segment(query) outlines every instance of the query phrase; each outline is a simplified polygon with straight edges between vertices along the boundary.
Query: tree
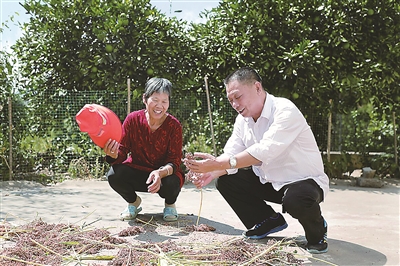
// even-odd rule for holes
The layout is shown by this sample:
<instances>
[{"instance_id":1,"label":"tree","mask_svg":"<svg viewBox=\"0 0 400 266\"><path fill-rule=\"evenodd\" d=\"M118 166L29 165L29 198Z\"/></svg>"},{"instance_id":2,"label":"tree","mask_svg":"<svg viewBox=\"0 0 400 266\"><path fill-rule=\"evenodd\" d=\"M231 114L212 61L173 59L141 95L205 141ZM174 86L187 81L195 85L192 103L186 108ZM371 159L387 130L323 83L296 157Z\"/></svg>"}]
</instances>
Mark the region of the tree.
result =
<instances>
[{"instance_id":1,"label":"tree","mask_svg":"<svg viewBox=\"0 0 400 266\"><path fill-rule=\"evenodd\" d=\"M58 160L57 167L67 167L69 160L81 152L76 143L83 141L76 136L77 126L71 113L79 110L71 110L70 96L79 92L83 97L86 91L104 91L96 93L97 98L93 100L94 95L83 99L88 102L107 103L108 107L117 112L122 120L126 114L126 80L130 77L134 96L140 98L145 82L149 77L160 75L171 80L177 87L186 85L179 77L190 75L190 68L184 66L190 45L185 37L185 23L176 19L169 19L151 6L149 0L107 1L92 0L84 1L73 1L51 0L40 1L28 0L23 5L30 17L30 21L23 25L23 35L13 47L21 65L21 73L25 78L23 87L20 91L32 122L20 141L21 149L30 150L32 160L44 159L41 153L45 150L51 161ZM41 147L34 148L31 143L44 143ZM88 148L85 152L96 154ZM48 164L54 164L47 160Z\"/></svg>"},{"instance_id":2,"label":"tree","mask_svg":"<svg viewBox=\"0 0 400 266\"><path fill-rule=\"evenodd\" d=\"M197 50L203 51L198 62L199 76L209 75L214 95L222 92L222 78L235 69L247 65L256 68L264 78L263 85L270 93L290 98L297 103L305 114L316 114L326 117L329 112L338 113L346 113L360 105L371 100L381 109L396 110L399 106L399 86L400 82L399 51L400 5L398 1L390 0L380 1L379 5L374 1L328 1L324 0L304 1L287 1L283 0L267 1L246 0L242 1L224 0L217 8L203 13L207 20L204 24L194 25L191 34L197 41ZM326 146L326 133L317 137L321 150ZM315 126L316 121L309 120L311 127Z\"/></svg>"},{"instance_id":3,"label":"tree","mask_svg":"<svg viewBox=\"0 0 400 266\"><path fill-rule=\"evenodd\" d=\"M149 0L109 1L90 0L86 1L72 1L52 0L38 1L28 0L22 5L31 16L29 23L24 24L24 35L18 41L14 48L23 66L24 75L31 77L27 87L36 92L43 90L57 91L61 89L69 91L94 90L120 90L126 88L126 78L131 77L134 88L143 86L147 78L162 73L165 78L175 77L177 73L183 69L181 56L187 49L181 37L184 33L184 24L172 19L168 19L151 6ZM40 84L34 84L35 79Z\"/></svg>"},{"instance_id":4,"label":"tree","mask_svg":"<svg viewBox=\"0 0 400 266\"><path fill-rule=\"evenodd\" d=\"M205 117L197 111L206 110L207 103L198 96L204 92L204 76L208 77L218 148L222 149L236 113L229 107L221 80L233 70L243 66L251 66L258 70L263 78L263 85L269 93L289 98L295 102L306 116L311 127L327 128L327 117L329 113L352 113L353 117L360 117L352 112L359 107L366 106L363 110L377 112L372 118L387 120L385 124L390 124L392 112L399 109L400 59L399 29L400 25L400 3L395 0L362 0L358 1L308 0L293 1L277 0L264 1L248 0L223 0L216 8L202 12L207 22L198 24L169 19L151 6L149 0L106 1L94 0L75 1L49 0L41 1L27 0L23 5L32 18L24 26L24 35L13 48L17 55L26 81L21 91L28 109L41 115L33 129L46 134L54 111L69 107L60 97L72 92L81 92L89 90L100 90L120 100L110 100L109 108L117 109L127 104L117 93L126 89L126 78L131 78L135 96L140 97L143 85L149 76L158 75L171 79L175 85L174 100L182 121L190 127L186 141L211 144L205 133L210 127ZM321 151L326 149L326 130L314 131Z\"/></svg>"}]
</instances>

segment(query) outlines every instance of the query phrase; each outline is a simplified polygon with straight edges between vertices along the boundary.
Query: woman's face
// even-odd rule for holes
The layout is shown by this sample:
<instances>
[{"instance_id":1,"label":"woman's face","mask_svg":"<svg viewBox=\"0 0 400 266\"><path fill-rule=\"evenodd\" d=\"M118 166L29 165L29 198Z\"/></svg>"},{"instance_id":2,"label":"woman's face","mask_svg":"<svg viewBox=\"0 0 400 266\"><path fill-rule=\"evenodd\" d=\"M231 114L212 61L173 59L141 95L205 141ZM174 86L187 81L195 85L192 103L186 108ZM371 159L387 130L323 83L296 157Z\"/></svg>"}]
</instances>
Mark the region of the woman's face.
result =
<instances>
[{"instance_id":1,"label":"woman's face","mask_svg":"<svg viewBox=\"0 0 400 266\"><path fill-rule=\"evenodd\" d=\"M166 93L153 93L147 100L143 97L143 101L146 107L146 109L151 119L160 119L164 116L167 111L169 107L169 95Z\"/></svg>"}]
</instances>

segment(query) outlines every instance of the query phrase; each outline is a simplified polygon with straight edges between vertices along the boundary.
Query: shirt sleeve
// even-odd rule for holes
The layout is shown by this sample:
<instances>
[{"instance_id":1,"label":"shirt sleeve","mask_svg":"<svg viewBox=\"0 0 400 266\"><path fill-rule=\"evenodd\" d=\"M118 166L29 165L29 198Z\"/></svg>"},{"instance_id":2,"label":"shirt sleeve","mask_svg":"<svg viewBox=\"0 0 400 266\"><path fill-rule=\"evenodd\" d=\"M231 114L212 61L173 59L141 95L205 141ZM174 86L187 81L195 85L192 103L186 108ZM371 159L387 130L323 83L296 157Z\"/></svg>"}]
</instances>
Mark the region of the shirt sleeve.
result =
<instances>
[{"instance_id":1,"label":"shirt sleeve","mask_svg":"<svg viewBox=\"0 0 400 266\"><path fill-rule=\"evenodd\" d=\"M106 162L113 165L114 164L119 164L123 162L126 159L129 152L130 142L132 138L133 137L129 135L129 128L132 127L133 119L133 113L132 113L127 116L122 125L122 134L120 144L120 146L118 150L118 157L115 159L111 157L107 156L106 157Z\"/></svg>"},{"instance_id":2,"label":"shirt sleeve","mask_svg":"<svg viewBox=\"0 0 400 266\"><path fill-rule=\"evenodd\" d=\"M231 157L229 156L235 155L245 150L246 148L242 140L243 130L243 125L244 121L242 117L238 116L235 121L233 131L224 148L224 152L222 156ZM226 170L228 174L229 175L237 173L238 169L226 169Z\"/></svg>"},{"instance_id":3,"label":"shirt sleeve","mask_svg":"<svg viewBox=\"0 0 400 266\"><path fill-rule=\"evenodd\" d=\"M275 111L273 115L273 122L264 133L261 141L247 148L247 152L257 159L263 162L264 165L273 162L274 158L281 156L290 145L298 136L302 131L309 127L300 111L292 104L284 107Z\"/></svg>"},{"instance_id":4,"label":"shirt sleeve","mask_svg":"<svg viewBox=\"0 0 400 266\"><path fill-rule=\"evenodd\" d=\"M244 121L243 118L238 116L235 121L233 131L231 135L226 143L224 147L224 156L225 154L228 158L229 157L238 153L246 149L246 148L242 140L243 134L244 124L243 126Z\"/></svg>"},{"instance_id":5,"label":"shirt sleeve","mask_svg":"<svg viewBox=\"0 0 400 266\"><path fill-rule=\"evenodd\" d=\"M181 124L173 120L171 120L175 122L174 124L173 135L170 135L170 137L167 156L166 161L166 163L172 163L174 171L176 171L180 167L182 156L182 151L183 141L182 128Z\"/></svg>"}]
</instances>

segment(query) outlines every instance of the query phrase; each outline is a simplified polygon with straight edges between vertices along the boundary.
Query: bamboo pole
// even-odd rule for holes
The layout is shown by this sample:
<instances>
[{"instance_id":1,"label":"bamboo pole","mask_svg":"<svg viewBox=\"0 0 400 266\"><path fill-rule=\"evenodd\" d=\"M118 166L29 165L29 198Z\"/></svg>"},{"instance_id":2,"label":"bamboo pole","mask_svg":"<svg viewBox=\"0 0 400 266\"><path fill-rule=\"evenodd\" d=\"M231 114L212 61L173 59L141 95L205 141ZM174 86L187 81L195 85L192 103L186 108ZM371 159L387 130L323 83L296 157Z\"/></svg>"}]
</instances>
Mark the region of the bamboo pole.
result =
<instances>
[{"instance_id":1,"label":"bamboo pole","mask_svg":"<svg viewBox=\"0 0 400 266\"><path fill-rule=\"evenodd\" d=\"M130 112L131 102L131 81L129 77L127 80L127 87L128 91L127 96L127 116Z\"/></svg>"},{"instance_id":2,"label":"bamboo pole","mask_svg":"<svg viewBox=\"0 0 400 266\"><path fill-rule=\"evenodd\" d=\"M395 113L394 110L392 114L393 116L393 121L394 137L394 150L395 160L395 164L398 165L398 159L397 148L397 144L396 125Z\"/></svg>"},{"instance_id":3,"label":"bamboo pole","mask_svg":"<svg viewBox=\"0 0 400 266\"><path fill-rule=\"evenodd\" d=\"M11 97L8 97L8 103L9 121L9 180L11 181L13 178L13 174L12 159L13 155L12 150L12 102Z\"/></svg>"},{"instance_id":4,"label":"bamboo pole","mask_svg":"<svg viewBox=\"0 0 400 266\"><path fill-rule=\"evenodd\" d=\"M329 107L328 124L327 141L327 162L330 162L331 144L331 138L332 120L332 99L330 99L329 101L330 109Z\"/></svg>"},{"instance_id":5,"label":"bamboo pole","mask_svg":"<svg viewBox=\"0 0 400 266\"><path fill-rule=\"evenodd\" d=\"M207 76L204 77L205 83L206 92L207 98L208 109L209 115L210 125L212 141L213 145L214 155L217 156L217 152L216 147L214 133L213 127L213 123L211 109L210 99L208 85L208 80Z\"/></svg>"}]
</instances>

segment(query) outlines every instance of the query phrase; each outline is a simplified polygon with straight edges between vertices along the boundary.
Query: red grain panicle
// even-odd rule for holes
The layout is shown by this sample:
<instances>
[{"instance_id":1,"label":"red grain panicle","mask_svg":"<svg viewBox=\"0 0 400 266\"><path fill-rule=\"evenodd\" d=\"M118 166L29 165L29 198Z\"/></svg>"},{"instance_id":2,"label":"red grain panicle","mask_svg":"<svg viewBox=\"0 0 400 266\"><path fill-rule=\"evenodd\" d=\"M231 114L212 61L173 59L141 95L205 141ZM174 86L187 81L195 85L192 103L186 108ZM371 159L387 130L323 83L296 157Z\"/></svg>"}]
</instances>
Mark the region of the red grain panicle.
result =
<instances>
[{"instance_id":1,"label":"red grain panicle","mask_svg":"<svg viewBox=\"0 0 400 266\"><path fill-rule=\"evenodd\" d=\"M125 243L125 240L113 237L110 234L107 230L103 229L83 230L78 226L67 224L50 224L43 222L40 218L27 224L13 229L15 233L10 239L14 244L10 247L0 250L0 265L5 266L23 266L34 263L46 265L61 265L64 257L68 257L72 254L95 254L104 249L111 249L115 248L115 244Z\"/></svg>"},{"instance_id":2,"label":"red grain panicle","mask_svg":"<svg viewBox=\"0 0 400 266\"><path fill-rule=\"evenodd\" d=\"M11 224L7 222L2 222L4 223L0 224L0 236L4 238L4 239L8 239L10 238L17 233L14 229L12 225Z\"/></svg>"},{"instance_id":3,"label":"red grain panicle","mask_svg":"<svg viewBox=\"0 0 400 266\"><path fill-rule=\"evenodd\" d=\"M192 232L196 231L201 232L208 232L217 230L213 227L206 224L200 224L198 225L187 225L184 229L184 231L188 232Z\"/></svg>"},{"instance_id":4,"label":"red grain panicle","mask_svg":"<svg viewBox=\"0 0 400 266\"><path fill-rule=\"evenodd\" d=\"M192 245L178 244L172 241L168 241L160 243L136 245L121 249L117 255L108 265L116 266L131 265L139 265L143 266L154 265L159 265L160 254L167 257L171 256L171 265L174 265L173 258L177 253L180 260L187 263L193 260L193 264L201 265L236 265L242 263L247 263L251 260L251 265L259 266L267 264L268 261L270 265L302 265L302 261L297 259L291 254L283 251L279 245L273 246L278 242L275 240L271 240L267 243L262 245L248 242L242 239L225 242L215 246L210 244L204 247L201 246L197 247ZM177 260L175 265L181 265ZM200 261L205 263L200 264ZM269 250L269 252L264 251Z\"/></svg>"},{"instance_id":5,"label":"red grain panicle","mask_svg":"<svg viewBox=\"0 0 400 266\"><path fill-rule=\"evenodd\" d=\"M127 236L131 236L139 234L145 232L144 228L141 226L132 226L123 230L118 233L118 236L123 237Z\"/></svg>"},{"instance_id":6,"label":"red grain panicle","mask_svg":"<svg viewBox=\"0 0 400 266\"><path fill-rule=\"evenodd\" d=\"M188 181L192 181L197 180L200 175L201 175L200 173L196 173L190 170L185 174L185 179ZM192 153L189 152L185 154L185 158L190 159L195 159Z\"/></svg>"}]
</instances>

